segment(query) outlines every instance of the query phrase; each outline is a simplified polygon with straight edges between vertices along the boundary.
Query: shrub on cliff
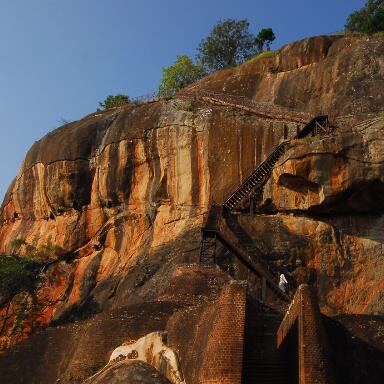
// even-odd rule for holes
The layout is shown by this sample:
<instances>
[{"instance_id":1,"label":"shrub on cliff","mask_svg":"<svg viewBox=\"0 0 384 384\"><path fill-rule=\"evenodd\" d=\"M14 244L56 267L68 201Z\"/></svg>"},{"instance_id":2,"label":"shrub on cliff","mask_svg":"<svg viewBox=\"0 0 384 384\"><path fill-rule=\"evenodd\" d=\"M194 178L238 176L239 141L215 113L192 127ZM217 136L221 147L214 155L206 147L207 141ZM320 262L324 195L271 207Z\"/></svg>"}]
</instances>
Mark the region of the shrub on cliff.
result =
<instances>
[{"instance_id":1,"label":"shrub on cliff","mask_svg":"<svg viewBox=\"0 0 384 384\"><path fill-rule=\"evenodd\" d=\"M37 246L33 245L27 242L23 239L17 238L10 243L13 248L13 254L20 255L28 259L41 262L48 262L52 261L57 260L65 253L62 247L50 243Z\"/></svg>"},{"instance_id":2,"label":"shrub on cliff","mask_svg":"<svg viewBox=\"0 0 384 384\"><path fill-rule=\"evenodd\" d=\"M36 286L38 279L38 268L39 264L33 261L16 256L0 255L0 305L3 305L7 301L20 292L33 292Z\"/></svg>"},{"instance_id":3,"label":"shrub on cliff","mask_svg":"<svg viewBox=\"0 0 384 384\"><path fill-rule=\"evenodd\" d=\"M202 66L194 64L191 58L186 55L178 56L174 64L168 67L163 68L163 73L161 83L159 87L159 95L165 97L171 96L181 89L200 79L205 76L205 72Z\"/></svg>"},{"instance_id":4,"label":"shrub on cliff","mask_svg":"<svg viewBox=\"0 0 384 384\"><path fill-rule=\"evenodd\" d=\"M118 95L109 95L104 101L99 103L99 108L96 110L101 111L105 111L112 108L118 107L129 104L130 100L128 96L126 95L120 94L116 94Z\"/></svg>"},{"instance_id":5,"label":"shrub on cliff","mask_svg":"<svg viewBox=\"0 0 384 384\"><path fill-rule=\"evenodd\" d=\"M207 38L202 40L198 48L198 61L209 71L215 71L240 64L249 57L257 54L257 48L255 38L249 31L249 23L246 19L240 20L227 19L216 24Z\"/></svg>"},{"instance_id":6,"label":"shrub on cliff","mask_svg":"<svg viewBox=\"0 0 384 384\"><path fill-rule=\"evenodd\" d=\"M368 0L364 7L350 15L345 26L345 30L348 32L359 32L363 33L372 34L377 32L384 31L384 0Z\"/></svg>"}]
</instances>

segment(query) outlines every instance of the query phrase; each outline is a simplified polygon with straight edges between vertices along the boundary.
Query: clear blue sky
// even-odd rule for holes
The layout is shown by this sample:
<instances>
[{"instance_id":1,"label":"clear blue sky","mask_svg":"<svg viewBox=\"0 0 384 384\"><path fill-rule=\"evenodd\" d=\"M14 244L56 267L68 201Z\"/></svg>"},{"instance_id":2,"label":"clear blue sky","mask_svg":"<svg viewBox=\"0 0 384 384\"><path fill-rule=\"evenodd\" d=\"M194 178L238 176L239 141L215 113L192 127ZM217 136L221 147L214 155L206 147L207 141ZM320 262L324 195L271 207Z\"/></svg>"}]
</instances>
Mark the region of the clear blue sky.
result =
<instances>
[{"instance_id":1,"label":"clear blue sky","mask_svg":"<svg viewBox=\"0 0 384 384\"><path fill-rule=\"evenodd\" d=\"M0 120L1 138L0 165L0 201L15 175L28 148L46 133L60 125L60 119L75 120L95 110L99 102L109 94L122 93L134 96L156 91L162 72L162 67L172 64L177 55L185 53L194 56L196 48L201 39L207 36L212 27L218 20L228 18L248 18L254 33L263 27L272 27L277 37L273 47L310 36L342 30L347 15L364 4L366 0L233 0L0 0Z\"/></svg>"}]
</instances>

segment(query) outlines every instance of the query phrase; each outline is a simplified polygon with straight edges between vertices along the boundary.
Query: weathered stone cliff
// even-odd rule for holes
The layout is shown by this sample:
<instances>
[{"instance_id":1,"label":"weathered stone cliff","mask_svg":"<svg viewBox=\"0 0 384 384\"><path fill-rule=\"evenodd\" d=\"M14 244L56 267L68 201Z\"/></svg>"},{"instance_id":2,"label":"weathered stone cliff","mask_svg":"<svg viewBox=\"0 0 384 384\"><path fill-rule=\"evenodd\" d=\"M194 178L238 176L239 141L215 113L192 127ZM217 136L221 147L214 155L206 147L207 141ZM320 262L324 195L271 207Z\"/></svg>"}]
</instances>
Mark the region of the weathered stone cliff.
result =
<instances>
[{"instance_id":1,"label":"weathered stone cliff","mask_svg":"<svg viewBox=\"0 0 384 384\"><path fill-rule=\"evenodd\" d=\"M382 38L373 38L358 36L323 36L308 39L287 45L280 50L280 54L253 60L238 67L218 72L191 86L193 90L206 89L233 94L243 95L261 102L267 102L306 111L315 115L328 114L333 120L339 117L348 118L350 122L366 119L368 115L374 115L383 109L384 97L381 91L384 85L383 72L383 49Z\"/></svg>"},{"instance_id":2,"label":"weathered stone cliff","mask_svg":"<svg viewBox=\"0 0 384 384\"><path fill-rule=\"evenodd\" d=\"M200 230L205 214L212 203L220 203L284 139L292 139L302 125L288 109L284 118L280 116L284 106L313 115L328 113L335 128L332 136L292 141L290 149L275 167L272 177L264 189L262 215L238 217L238 223L271 262L294 274L298 260L316 271L322 309L329 314L384 314L383 209L384 158L380 150L384 137L383 101L384 77L384 40L380 38L352 37L318 37L285 46L278 56L253 60L239 67L213 74L190 88L191 95L94 114L55 130L34 144L29 151L15 180L9 188L2 206L0 236L0 253L14 253L13 239L23 239L32 245L54 244L63 248L63 256L45 268L35 296L21 293L0 309L1 347L12 345L42 326L53 326L97 314L100 324L108 324L109 315L130 308L149 320L136 316L112 337L104 326L106 340L97 340L101 352L83 362L84 346L96 329L84 327L83 343L75 344L76 332L67 325L68 346L76 357L71 359L54 349L56 365L47 383L65 375L67 382L80 382L108 361L108 353L127 339L136 339L150 332L168 329L174 348L179 351L187 383L198 383L200 352L204 350L209 330L209 320L201 329L194 326L213 316L211 307L227 277L218 271L194 269L185 264L198 261ZM211 103L200 98L198 91L205 90L245 96L258 101L271 103L271 111L276 108L276 117ZM36 341L41 347L41 354L50 354L51 345ZM184 321L186 342L176 319ZM35 369L36 384L45 377ZM48 364L40 356L40 365Z\"/></svg>"}]
</instances>

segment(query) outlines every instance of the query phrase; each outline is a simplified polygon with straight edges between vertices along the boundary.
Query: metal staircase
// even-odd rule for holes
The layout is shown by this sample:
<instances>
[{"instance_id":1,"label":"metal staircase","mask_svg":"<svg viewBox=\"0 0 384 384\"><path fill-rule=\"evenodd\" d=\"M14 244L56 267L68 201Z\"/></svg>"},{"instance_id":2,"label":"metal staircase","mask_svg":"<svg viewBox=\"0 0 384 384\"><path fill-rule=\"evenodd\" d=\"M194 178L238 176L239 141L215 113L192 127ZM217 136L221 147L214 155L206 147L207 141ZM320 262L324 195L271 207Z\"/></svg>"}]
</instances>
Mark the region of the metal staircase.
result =
<instances>
[{"instance_id":1,"label":"metal staircase","mask_svg":"<svg viewBox=\"0 0 384 384\"><path fill-rule=\"evenodd\" d=\"M240 187L239 187L224 201L223 205L230 210L235 208L236 206L253 192L260 186L267 181L270 176L273 167L281 156L285 153L286 147L289 142L283 142L275 148L275 149L255 170L243 183Z\"/></svg>"},{"instance_id":2,"label":"metal staircase","mask_svg":"<svg viewBox=\"0 0 384 384\"><path fill-rule=\"evenodd\" d=\"M231 240L225 234L224 222L222 220L224 208L228 213L235 208L245 199L252 195L257 195L259 191L270 177L273 167L279 159L285 152L290 141L285 141L278 145L274 150L230 196L226 199L222 205L211 205L206 222L202 230L202 237L200 249L200 262L205 263L216 263L217 245L218 242L236 257L243 264L251 271L261 277L275 293L286 301L288 298L278 287L277 275L270 272L262 260L256 260L245 251L242 247ZM320 116L311 120L298 134L295 138L302 138L306 136L328 132L328 116Z\"/></svg>"},{"instance_id":3,"label":"metal staircase","mask_svg":"<svg viewBox=\"0 0 384 384\"><path fill-rule=\"evenodd\" d=\"M246 198L253 194L257 193L257 191L270 177L272 169L281 156L285 153L290 141L284 141L276 147L272 153L253 171L251 175L247 177L243 183L224 201L223 205L230 210L234 209L237 206ZM296 137L296 139L300 139L310 135L316 136L328 132L329 128L328 120L328 116L319 116L314 118L300 131Z\"/></svg>"},{"instance_id":4,"label":"metal staircase","mask_svg":"<svg viewBox=\"0 0 384 384\"><path fill-rule=\"evenodd\" d=\"M278 275L258 252L253 245L248 244L244 234L236 230L236 223L231 222L230 212L248 197L252 196L254 200L261 200L263 188L270 176L274 166L287 149L289 141L285 141L278 145L274 150L221 205L212 205L209 210L206 222L202 230L202 235L200 251L200 263L217 263L218 247L219 245L234 256L250 271L262 279L262 302L267 285L280 303L274 312L270 312L271 307L266 311L261 308L254 310L247 309L245 329L245 338L242 383L247 384L259 383L270 384L286 384L290 383L287 361L283 359L276 345L276 333L281 320L281 313L286 311L285 305L289 298L278 286ZM311 120L295 137L299 139L310 135L314 136L324 133L328 133L328 116L321 116ZM224 212L230 216L226 220L222 220Z\"/></svg>"},{"instance_id":5,"label":"metal staircase","mask_svg":"<svg viewBox=\"0 0 384 384\"><path fill-rule=\"evenodd\" d=\"M228 236L225 234L228 230L225 223L222 219L223 206L219 205L212 205L207 218L206 224L202 229L202 237L200 251L200 262L205 263L216 263L216 258L218 243L237 258L247 269L264 280L267 285L272 289L278 297L284 301L289 301L289 297L279 289L277 279L268 269L265 263L259 260L255 260Z\"/></svg>"}]
</instances>

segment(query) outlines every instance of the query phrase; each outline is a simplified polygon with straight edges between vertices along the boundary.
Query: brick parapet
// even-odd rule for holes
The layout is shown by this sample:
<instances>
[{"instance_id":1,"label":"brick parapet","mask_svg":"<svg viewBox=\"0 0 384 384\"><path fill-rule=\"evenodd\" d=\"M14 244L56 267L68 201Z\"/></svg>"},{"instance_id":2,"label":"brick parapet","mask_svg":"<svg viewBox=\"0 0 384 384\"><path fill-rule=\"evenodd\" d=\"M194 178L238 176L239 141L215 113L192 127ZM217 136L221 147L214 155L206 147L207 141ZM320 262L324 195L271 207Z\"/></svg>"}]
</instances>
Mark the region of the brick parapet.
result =
<instances>
[{"instance_id":1,"label":"brick parapet","mask_svg":"<svg viewBox=\"0 0 384 384\"><path fill-rule=\"evenodd\" d=\"M205 352L205 359L202 366L200 376L199 383L204 384L241 384L242 374L243 352L245 320L247 285L243 282L229 282L223 289L218 301L214 321Z\"/></svg>"},{"instance_id":2,"label":"brick parapet","mask_svg":"<svg viewBox=\"0 0 384 384\"><path fill-rule=\"evenodd\" d=\"M282 343L283 343L289 332L294 325L298 318L300 314L300 307L302 292L303 285L301 285L296 292L280 325L277 334L277 346L280 347Z\"/></svg>"},{"instance_id":3,"label":"brick parapet","mask_svg":"<svg viewBox=\"0 0 384 384\"><path fill-rule=\"evenodd\" d=\"M299 384L331 384L336 382L334 374L326 332L323 324L320 310L318 305L316 292L313 288L307 285L301 285L298 289L290 306L279 328L277 335L277 345L280 346L287 337L292 327L298 325Z\"/></svg>"}]
</instances>

